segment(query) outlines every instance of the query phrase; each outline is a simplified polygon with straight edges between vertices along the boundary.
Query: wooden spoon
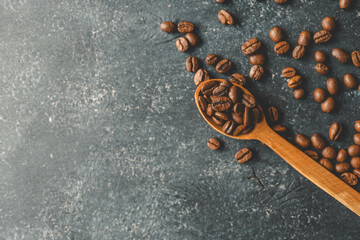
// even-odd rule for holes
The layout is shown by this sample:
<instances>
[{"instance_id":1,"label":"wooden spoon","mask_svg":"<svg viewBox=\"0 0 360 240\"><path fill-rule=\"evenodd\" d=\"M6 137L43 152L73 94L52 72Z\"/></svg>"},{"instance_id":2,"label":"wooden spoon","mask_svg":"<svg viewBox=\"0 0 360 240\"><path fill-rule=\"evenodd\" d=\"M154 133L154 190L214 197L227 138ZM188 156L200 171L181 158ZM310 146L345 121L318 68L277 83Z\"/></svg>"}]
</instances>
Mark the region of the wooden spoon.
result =
<instances>
[{"instance_id":1,"label":"wooden spoon","mask_svg":"<svg viewBox=\"0 0 360 240\"><path fill-rule=\"evenodd\" d=\"M307 155L280 136L269 127L265 119L261 106L257 105L261 112L262 116L261 122L257 123L254 128L250 133L236 136L225 134L220 126L214 124L210 117L209 117L203 112L202 112L198 102L198 99L201 88L206 82L213 81L221 82L225 80L222 79L213 79L201 83L197 88L195 94L195 102L202 116L211 127L222 134L232 138L245 140L252 139L259 140L268 146L301 174L311 181L316 185L332 196L359 216L360 216L360 194L355 190ZM248 90L237 84L232 84L242 89L244 93L252 95Z\"/></svg>"}]
</instances>

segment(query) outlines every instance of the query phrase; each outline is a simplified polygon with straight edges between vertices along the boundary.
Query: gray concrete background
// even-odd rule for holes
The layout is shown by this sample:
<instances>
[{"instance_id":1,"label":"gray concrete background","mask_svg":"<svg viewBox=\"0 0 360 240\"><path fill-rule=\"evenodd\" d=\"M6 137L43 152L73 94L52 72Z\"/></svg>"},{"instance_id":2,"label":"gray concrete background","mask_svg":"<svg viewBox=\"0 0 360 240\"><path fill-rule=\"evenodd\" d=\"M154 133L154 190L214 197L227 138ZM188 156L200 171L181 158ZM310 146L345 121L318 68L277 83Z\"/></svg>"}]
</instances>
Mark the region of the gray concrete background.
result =
<instances>
[{"instance_id":1,"label":"gray concrete background","mask_svg":"<svg viewBox=\"0 0 360 240\"><path fill-rule=\"evenodd\" d=\"M313 101L311 94L316 87L325 86L326 77L315 74L313 54L318 48L329 54L333 47L340 47L350 51L360 48L360 19L359 2L349 11L339 10L338 1L292 0L282 7L272 1L238 0L223 6L215 4L213 0L80 0L1 0L0 5L0 102L0 239L358 239L360 221L358 217L303 177L269 149L254 141L238 141L222 137L208 126L197 111L193 98L194 89L193 74L185 72L185 60L190 54L203 60L210 53L216 53L231 60L235 66L232 72L248 73L250 66L248 59L240 51L242 43L255 36L262 40L269 62L265 78L248 86L265 108L271 104L279 107L283 125L289 127L289 139L299 132L309 135L318 132L325 136L332 121L342 121L345 129L342 140L332 146L345 147L351 143L354 121L360 118L359 92L346 90L336 97L339 107L335 113L329 115L321 112L320 105ZM338 27L331 42L320 46L311 45L304 59L299 61L291 59L290 55L278 56L272 51L274 45L268 37L269 28L279 24L286 32L288 40L294 48L299 33L305 29L315 32L321 29L321 19L328 15L336 17ZM195 23L201 43L188 53L179 53L175 47L175 39L181 34L167 34L159 31L159 23L167 20L187 20ZM295 67L306 80L305 87L309 95L304 101L295 100L280 75L281 70L289 65ZM343 65L330 58L331 75L341 80L346 71L360 78L359 70L350 64ZM255 152L254 160L240 166L234 159L234 153L242 147L251 147ZM217 19L217 12L223 8L229 10L239 23L235 26L222 26ZM220 151L212 152L205 146L208 137L219 137L226 147ZM213 67L206 67L213 77L229 78L229 75L216 74Z\"/></svg>"}]
</instances>

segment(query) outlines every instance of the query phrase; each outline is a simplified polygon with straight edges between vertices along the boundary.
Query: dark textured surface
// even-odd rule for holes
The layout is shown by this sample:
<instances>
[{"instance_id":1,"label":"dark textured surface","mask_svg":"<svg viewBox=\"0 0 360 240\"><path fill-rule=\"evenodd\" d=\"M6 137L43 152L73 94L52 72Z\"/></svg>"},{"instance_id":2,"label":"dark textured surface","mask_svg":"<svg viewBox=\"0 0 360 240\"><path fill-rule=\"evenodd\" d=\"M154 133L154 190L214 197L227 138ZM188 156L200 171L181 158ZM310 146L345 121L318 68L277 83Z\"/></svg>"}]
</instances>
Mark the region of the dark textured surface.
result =
<instances>
[{"instance_id":1,"label":"dark textured surface","mask_svg":"<svg viewBox=\"0 0 360 240\"><path fill-rule=\"evenodd\" d=\"M216 53L231 60L235 66L234 71L247 74L251 64L240 50L242 43L255 35L262 41L269 60L266 77L260 81L250 83L249 88L264 106L274 105L280 108L283 125L290 127L289 140L298 132L308 135L318 132L326 136L330 123L341 120L345 127L345 133L341 141L333 146L344 147L351 143L354 121L360 118L359 92L344 90L336 97L339 107L335 113L328 115L320 111L320 105L314 102L311 95L315 87L325 87L326 77L317 75L314 70L313 52L319 49L330 55L330 48L340 47L350 51L360 47L360 14L358 0L353 11L340 11L338 1L292 0L283 7L271 1L235 1L222 7L211 0L161 0L123 0L119 1L101 0L64 1L34 0L3 0L0 5L1 23L0 52L0 101L0 239L307 239L358 239L360 221L358 217L303 177L269 149L254 141L243 142L222 137L208 126L197 111L193 98L194 89L193 74L185 72L185 59L191 54L203 60L210 53ZM268 37L268 30L276 24L283 28L292 47L296 46L298 34L304 29L314 32L321 29L321 19L327 15L335 16L338 27L332 42L319 46L311 45L304 59L299 61L292 60L290 54L278 57L272 50L274 45ZM159 30L160 21L190 20L195 24L202 43L185 55L175 49L175 38L181 34L166 34ZM279 72L286 66L294 66L306 80L305 87L309 96L303 101L294 100ZM344 73L351 72L360 77L359 70L351 65L343 65L330 58L331 75L341 80ZM246 145L256 152L254 160L242 165L237 164L233 157L236 151ZM228 9L236 18L237 26L222 26L217 19L217 12L222 8ZM217 136L226 144L222 151L211 152L206 146L207 138ZM207 68L213 77L229 77L215 73L213 66Z\"/></svg>"}]
</instances>

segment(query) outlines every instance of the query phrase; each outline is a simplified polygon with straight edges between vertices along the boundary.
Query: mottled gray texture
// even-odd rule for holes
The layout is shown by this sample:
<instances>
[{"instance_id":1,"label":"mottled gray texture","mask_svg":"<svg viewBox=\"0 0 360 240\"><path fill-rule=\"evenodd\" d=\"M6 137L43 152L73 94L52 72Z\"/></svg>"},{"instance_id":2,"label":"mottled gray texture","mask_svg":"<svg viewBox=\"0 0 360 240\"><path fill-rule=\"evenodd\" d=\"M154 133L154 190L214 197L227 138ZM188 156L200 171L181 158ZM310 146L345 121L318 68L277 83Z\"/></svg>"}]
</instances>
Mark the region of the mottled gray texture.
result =
<instances>
[{"instance_id":1,"label":"mottled gray texture","mask_svg":"<svg viewBox=\"0 0 360 240\"><path fill-rule=\"evenodd\" d=\"M220 136L203 121L194 104L193 95L195 88L192 74L185 71L185 59L191 54L203 60L210 52L230 59L238 72L247 73L250 67L249 60L240 52L241 44L255 35L263 42L269 60L266 78L248 86L264 106L275 105L281 109L282 123L290 128L289 140L298 132L309 135L317 131L325 135L332 121L341 121L346 128L342 141L333 145L344 147L351 143L352 123L360 118L359 91L344 91L335 98L340 105L336 113L328 115L320 111L320 105L313 101L311 94L316 87L325 85L326 77L317 75L314 70L313 53L319 48L329 55L330 49L336 46L350 51L360 47L360 19L359 2L352 11L340 11L338 1L292 0L284 7L271 1L235 1L222 7L211 0L92 0L2 0L0 6L0 79L0 239L293 239L358 239L360 219L354 214L304 178L269 149L254 141L238 141ZM304 60L292 60L290 55L276 56L272 50L273 44L268 37L268 31L274 24L283 27L292 46L296 45L298 33L305 28L313 32L321 29L321 19L327 15L335 16L338 26L334 39L328 44L310 47ZM188 20L194 22L202 43L185 55L175 49L175 38L181 34L166 34L159 30L159 23L166 20ZM293 65L306 79L305 87L309 95L304 101L293 100L291 91L280 76L281 69ZM251 147L256 153L253 160L243 165L238 165L234 159L235 151L246 146ZM333 71L331 75L341 79L344 73L349 71L360 77L359 70L351 65L342 65L331 59L329 65ZM222 8L229 9L239 24L235 26L222 26L217 19L217 12ZM207 138L217 136L226 144L222 151L211 152L206 146ZM213 77L229 77L216 74L213 67L206 67Z\"/></svg>"}]
</instances>

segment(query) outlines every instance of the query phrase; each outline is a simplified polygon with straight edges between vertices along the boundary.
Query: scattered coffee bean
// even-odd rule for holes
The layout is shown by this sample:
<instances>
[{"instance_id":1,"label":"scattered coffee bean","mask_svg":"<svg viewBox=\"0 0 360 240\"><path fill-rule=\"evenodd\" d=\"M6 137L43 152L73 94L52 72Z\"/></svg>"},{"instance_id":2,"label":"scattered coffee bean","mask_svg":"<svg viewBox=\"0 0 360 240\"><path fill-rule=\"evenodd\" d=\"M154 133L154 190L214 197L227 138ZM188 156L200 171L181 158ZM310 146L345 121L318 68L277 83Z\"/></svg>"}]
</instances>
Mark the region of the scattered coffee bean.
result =
<instances>
[{"instance_id":1,"label":"scattered coffee bean","mask_svg":"<svg viewBox=\"0 0 360 240\"><path fill-rule=\"evenodd\" d=\"M286 131L288 129L284 126L280 125L274 125L272 128L273 130L279 133L282 133Z\"/></svg>"},{"instance_id":2,"label":"scattered coffee bean","mask_svg":"<svg viewBox=\"0 0 360 240\"><path fill-rule=\"evenodd\" d=\"M324 18L321 23L324 30L326 30L331 31L335 29L335 22L334 18L333 18L329 16L328 16Z\"/></svg>"},{"instance_id":3,"label":"scattered coffee bean","mask_svg":"<svg viewBox=\"0 0 360 240\"><path fill-rule=\"evenodd\" d=\"M165 21L167 22L162 22L160 25L160 29L165 32L169 33L173 33L175 30L176 29L176 25L174 23L170 21Z\"/></svg>"},{"instance_id":4,"label":"scattered coffee bean","mask_svg":"<svg viewBox=\"0 0 360 240\"><path fill-rule=\"evenodd\" d=\"M357 67L360 67L360 51L356 50L357 51L353 51L351 55L352 60L353 64Z\"/></svg>"},{"instance_id":5,"label":"scattered coffee bean","mask_svg":"<svg viewBox=\"0 0 360 240\"><path fill-rule=\"evenodd\" d=\"M338 139L342 131L342 125L338 122L334 122L336 123L333 123L329 129L329 136L330 140L335 141Z\"/></svg>"},{"instance_id":6,"label":"scattered coffee bean","mask_svg":"<svg viewBox=\"0 0 360 240\"><path fill-rule=\"evenodd\" d=\"M327 113L331 113L335 108L335 102L334 98L330 97L328 97L325 101L321 103L321 108L323 112Z\"/></svg>"},{"instance_id":7,"label":"scattered coffee bean","mask_svg":"<svg viewBox=\"0 0 360 240\"><path fill-rule=\"evenodd\" d=\"M207 146L212 150L218 150L221 146L221 144L219 140L215 138L210 138L207 143Z\"/></svg>"},{"instance_id":8,"label":"scattered coffee bean","mask_svg":"<svg viewBox=\"0 0 360 240\"><path fill-rule=\"evenodd\" d=\"M301 59L304 56L305 52L305 48L306 47L302 46L299 45L295 47L292 54L293 58L299 60L297 59Z\"/></svg>"},{"instance_id":9,"label":"scattered coffee bean","mask_svg":"<svg viewBox=\"0 0 360 240\"><path fill-rule=\"evenodd\" d=\"M218 19L221 23L225 25L225 24L234 25L234 20L232 16L228 11L224 10L220 10L218 14Z\"/></svg>"},{"instance_id":10,"label":"scattered coffee bean","mask_svg":"<svg viewBox=\"0 0 360 240\"><path fill-rule=\"evenodd\" d=\"M226 1L224 0L216 0L217 3L222 4Z\"/></svg>"},{"instance_id":11,"label":"scattered coffee bean","mask_svg":"<svg viewBox=\"0 0 360 240\"><path fill-rule=\"evenodd\" d=\"M274 0L276 3L281 4L285 3L288 1L286 0Z\"/></svg>"},{"instance_id":12,"label":"scattered coffee bean","mask_svg":"<svg viewBox=\"0 0 360 240\"><path fill-rule=\"evenodd\" d=\"M325 146L325 141L319 134L315 133L315 135L314 133L310 139L312 144L314 148L318 150L322 150Z\"/></svg>"},{"instance_id":13,"label":"scattered coffee bean","mask_svg":"<svg viewBox=\"0 0 360 240\"><path fill-rule=\"evenodd\" d=\"M309 45L311 41L311 33L308 31L302 31L299 36L298 40L298 44L305 47Z\"/></svg>"},{"instance_id":14,"label":"scattered coffee bean","mask_svg":"<svg viewBox=\"0 0 360 240\"><path fill-rule=\"evenodd\" d=\"M291 67L286 67L288 68L284 68L282 71L282 76L286 78L291 78L295 76L296 72L296 70L295 69Z\"/></svg>"},{"instance_id":15,"label":"scattered coffee bean","mask_svg":"<svg viewBox=\"0 0 360 240\"><path fill-rule=\"evenodd\" d=\"M207 56L205 60L206 64L209 65L214 65L218 62L219 58L218 56L214 54L211 54Z\"/></svg>"},{"instance_id":16,"label":"scattered coffee bean","mask_svg":"<svg viewBox=\"0 0 360 240\"><path fill-rule=\"evenodd\" d=\"M188 72L195 72L197 71L199 66L198 59L195 57L194 57L191 56L187 58L186 63L186 68Z\"/></svg>"},{"instance_id":17,"label":"scattered coffee bean","mask_svg":"<svg viewBox=\"0 0 360 240\"><path fill-rule=\"evenodd\" d=\"M325 147L322 151L322 155L324 158L331 159L329 160L335 159L335 158L337 154L337 153L334 147L330 146Z\"/></svg>"},{"instance_id":18,"label":"scattered coffee bean","mask_svg":"<svg viewBox=\"0 0 360 240\"><path fill-rule=\"evenodd\" d=\"M327 75L329 71L328 67L324 64L322 63L318 63L315 67L316 72L322 75Z\"/></svg>"},{"instance_id":19,"label":"scattered coffee bean","mask_svg":"<svg viewBox=\"0 0 360 240\"><path fill-rule=\"evenodd\" d=\"M182 52L186 52L189 48L189 42L183 37L179 37L176 42L176 46L179 51Z\"/></svg>"},{"instance_id":20,"label":"scattered coffee bean","mask_svg":"<svg viewBox=\"0 0 360 240\"><path fill-rule=\"evenodd\" d=\"M339 162L345 162L347 157L347 150L344 149L340 149L337 155L336 160Z\"/></svg>"},{"instance_id":21,"label":"scattered coffee bean","mask_svg":"<svg viewBox=\"0 0 360 240\"><path fill-rule=\"evenodd\" d=\"M240 150L235 154L235 159L241 164L246 162L252 158L252 152L251 150L247 148L244 148Z\"/></svg>"},{"instance_id":22,"label":"scattered coffee bean","mask_svg":"<svg viewBox=\"0 0 360 240\"><path fill-rule=\"evenodd\" d=\"M360 146L356 145L352 145L348 147L348 155L352 157L356 157L360 156Z\"/></svg>"},{"instance_id":23,"label":"scattered coffee bean","mask_svg":"<svg viewBox=\"0 0 360 240\"><path fill-rule=\"evenodd\" d=\"M344 64L348 62L350 57L347 52L346 52L343 50L339 48L335 48L333 49L332 50L332 56L340 62Z\"/></svg>"},{"instance_id":24,"label":"scattered coffee bean","mask_svg":"<svg viewBox=\"0 0 360 240\"><path fill-rule=\"evenodd\" d=\"M186 21L181 21L183 22L179 22L177 27L178 31L178 32L183 33L188 33L193 31L194 29L194 24L190 22Z\"/></svg>"},{"instance_id":25,"label":"scattered coffee bean","mask_svg":"<svg viewBox=\"0 0 360 240\"><path fill-rule=\"evenodd\" d=\"M347 88L353 90L351 89L355 89L358 85L357 81L353 75L351 74L345 74L343 78L344 83Z\"/></svg>"},{"instance_id":26,"label":"scattered coffee bean","mask_svg":"<svg viewBox=\"0 0 360 240\"><path fill-rule=\"evenodd\" d=\"M339 173L348 172L350 168L350 167L349 163L345 162L341 163L337 163L335 166L335 171Z\"/></svg>"},{"instance_id":27,"label":"scattered coffee bean","mask_svg":"<svg viewBox=\"0 0 360 240\"><path fill-rule=\"evenodd\" d=\"M327 84L327 88L328 92L332 95L337 95L339 91L339 81L335 78L329 78L326 83Z\"/></svg>"},{"instance_id":28,"label":"scattered coffee bean","mask_svg":"<svg viewBox=\"0 0 360 240\"><path fill-rule=\"evenodd\" d=\"M263 75L264 71L263 67L260 65L253 65L250 70L249 75L250 78L257 81L258 80L260 80Z\"/></svg>"},{"instance_id":29,"label":"scattered coffee bean","mask_svg":"<svg viewBox=\"0 0 360 240\"><path fill-rule=\"evenodd\" d=\"M278 121L279 117L279 114L277 108L273 106L272 106L268 108L268 111L269 117L271 121L272 122L274 123Z\"/></svg>"},{"instance_id":30,"label":"scattered coffee bean","mask_svg":"<svg viewBox=\"0 0 360 240\"><path fill-rule=\"evenodd\" d=\"M357 132L360 132L360 120L356 120L358 121L355 121L354 128Z\"/></svg>"},{"instance_id":31,"label":"scattered coffee bean","mask_svg":"<svg viewBox=\"0 0 360 240\"><path fill-rule=\"evenodd\" d=\"M333 171L334 167L333 163L328 159L326 158L322 158L321 160L320 158L319 164L321 165L330 171Z\"/></svg>"},{"instance_id":32,"label":"scattered coffee bean","mask_svg":"<svg viewBox=\"0 0 360 240\"><path fill-rule=\"evenodd\" d=\"M233 83L237 84L241 86L244 86L246 83L246 79L244 75L243 74L235 73L230 77L230 82Z\"/></svg>"},{"instance_id":33,"label":"scattered coffee bean","mask_svg":"<svg viewBox=\"0 0 360 240\"><path fill-rule=\"evenodd\" d=\"M341 175L341 179L348 184L352 186L354 186L358 183L358 179L356 175L352 173L346 172L348 173L344 173Z\"/></svg>"},{"instance_id":34,"label":"scattered coffee bean","mask_svg":"<svg viewBox=\"0 0 360 240\"><path fill-rule=\"evenodd\" d=\"M196 46L197 42L197 36L193 33L187 33L185 36L186 40L187 39L191 46L194 46L192 47Z\"/></svg>"},{"instance_id":35,"label":"scattered coffee bean","mask_svg":"<svg viewBox=\"0 0 360 240\"><path fill-rule=\"evenodd\" d=\"M325 90L321 88L318 88L314 90L314 94L313 95L316 102L321 103L325 101L327 96L327 95Z\"/></svg>"},{"instance_id":36,"label":"scattered coffee bean","mask_svg":"<svg viewBox=\"0 0 360 240\"><path fill-rule=\"evenodd\" d=\"M314 55L315 61L319 63L324 63L326 60L326 55L321 51L316 51Z\"/></svg>"},{"instance_id":37,"label":"scattered coffee bean","mask_svg":"<svg viewBox=\"0 0 360 240\"><path fill-rule=\"evenodd\" d=\"M194 82L197 87L201 82L209 80L209 75L207 71L203 69L198 69L198 70L195 75L194 78Z\"/></svg>"},{"instance_id":38,"label":"scattered coffee bean","mask_svg":"<svg viewBox=\"0 0 360 240\"><path fill-rule=\"evenodd\" d=\"M280 27L276 26L271 29L269 33L270 39L276 43L280 42L282 40L283 36L283 31Z\"/></svg>"},{"instance_id":39,"label":"scattered coffee bean","mask_svg":"<svg viewBox=\"0 0 360 240\"><path fill-rule=\"evenodd\" d=\"M253 54L255 55L251 55L249 59L251 64L256 65L263 65L265 62L265 58L263 54Z\"/></svg>"},{"instance_id":40,"label":"scattered coffee bean","mask_svg":"<svg viewBox=\"0 0 360 240\"><path fill-rule=\"evenodd\" d=\"M297 75L293 77L289 80L288 81L288 87L292 89L295 88L299 87L301 85L302 81L301 76L299 75Z\"/></svg>"},{"instance_id":41,"label":"scattered coffee bean","mask_svg":"<svg viewBox=\"0 0 360 240\"><path fill-rule=\"evenodd\" d=\"M220 73L224 73L228 72L231 68L232 64L231 63L228 59L224 59L220 61L216 66L216 71Z\"/></svg>"},{"instance_id":42,"label":"scattered coffee bean","mask_svg":"<svg viewBox=\"0 0 360 240\"><path fill-rule=\"evenodd\" d=\"M274 46L274 52L281 55L281 54L285 54L290 48L290 47L289 43L285 41L282 41L278 43Z\"/></svg>"},{"instance_id":43,"label":"scattered coffee bean","mask_svg":"<svg viewBox=\"0 0 360 240\"><path fill-rule=\"evenodd\" d=\"M303 152L308 155L310 157L315 160L318 160L319 158L319 157L318 153L312 150L307 150Z\"/></svg>"},{"instance_id":44,"label":"scattered coffee bean","mask_svg":"<svg viewBox=\"0 0 360 240\"><path fill-rule=\"evenodd\" d=\"M339 0L339 5L341 9L346 9L350 7L351 6L352 0Z\"/></svg>"},{"instance_id":45,"label":"scattered coffee bean","mask_svg":"<svg viewBox=\"0 0 360 240\"><path fill-rule=\"evenodd\" d=\"M313 39L316 44L320 43L324 43L328 41L332 38L332 36L330 32L326 30L323 30L316 32L313 37Z\"/></svg>"},{"instance_id":46,"label":"scattered coffee bean","mask_svg":"<svg viewBox=\"0 0 360 240\"><path fill-rule=\"evenodd\" d=\"M353 157L350 162L351 166L354 168L355 168L359 169L360 167L360 157Z\"/></svg>"},{"instance_id":47,"label":"scattered coffee bean","mask_svg":"<svg viewBox=\"0 0 360 240\"><path fill-rule=\"evenodd\" d=\"M295 138L295 140L296 144L302 148L306 149L306 148L310 147L311 143L310 139L306 136L302 134L297 134Z\"/></svg>"},{"instance_id":48,"label":"scattered coffee bean","mask_svg":"<svg viewBox=\"0 0 360 240\"><path fill-rule=\"evenodd\" d=\"M305 94L305 93L304 89L300 88L301 89L295 89L293 93L294 98L299 100L304 98Z\"/></svg>"},{"instance_id":49,"label":"scattered coffee bean","mask_svg":"<svg viewBox=\"0 0 360 240\"><path fill-rule=\"evenodd\" d=\"M241 49L244 54L247 55L253 54L255 52L261 47L261 43L257 38L253 38L251 39L250 39L242 45Z\"/></svg>"},{"instance_id":50,"label":"scattered coffee bean","mask_svg":"<svg viewBox=\"0 0 360 240\"><path fill-rule=\"evenodd\" d=\"M355 144L360 146L360 133L355 133L353 136L353 141Z\"/></svg>"}]
</instances>

